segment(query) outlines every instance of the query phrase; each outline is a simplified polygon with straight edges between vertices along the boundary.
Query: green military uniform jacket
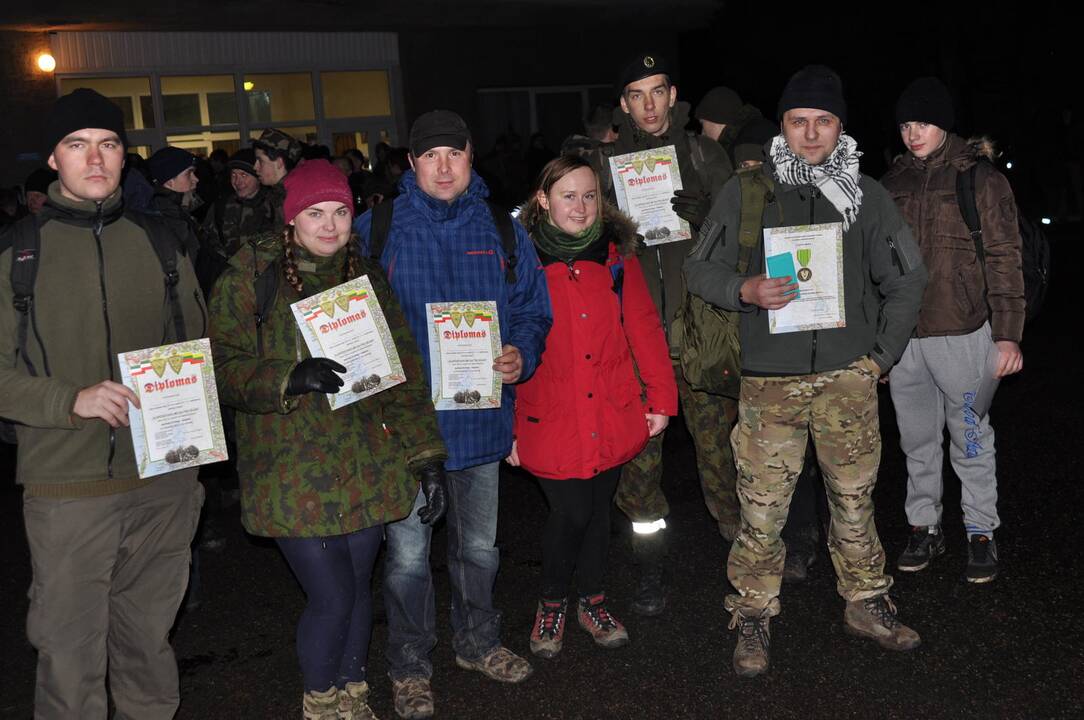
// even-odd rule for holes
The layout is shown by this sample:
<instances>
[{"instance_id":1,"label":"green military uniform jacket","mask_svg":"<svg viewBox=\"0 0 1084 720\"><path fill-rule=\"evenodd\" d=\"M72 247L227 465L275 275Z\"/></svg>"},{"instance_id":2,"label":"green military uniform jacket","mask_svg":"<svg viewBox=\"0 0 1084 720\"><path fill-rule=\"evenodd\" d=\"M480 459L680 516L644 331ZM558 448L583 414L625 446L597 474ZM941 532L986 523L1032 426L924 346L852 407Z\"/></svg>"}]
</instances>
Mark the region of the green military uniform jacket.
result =
<instances>
[{"instance_id":1,"label":"green military uniform jacket","mask_svg":"<svg viewBox=\"0 0 1084 720\"><path fill-rule=\"evenodd\" d=\"M257 353L256 300L253 266L273 272L279 269L250 245L237 252L216 288L210 308L212 345L221 402L237 408L238 471L242 489L242 518L245 528L255 535L275 537L316 537L343 534L406 517L420 487L414 472L427 463L446 459L419 353L400 308L379 265L362 259L360 274L369 276L393 336L408 381L333 412L324 394L285 395L287 380L298 362L309 355L288 305L302 298L283 277L278 284L278 296L262 327L263 356ZM331 258L316 258L299 248L295 251L306 298L341 283L346 249Z\"/></svg>"},{"instance_id":2,"label":"green military uniform jacket","mask_svg":"<svg viewBox=\"0 0 1084 720\"><path fill-rule=\"evenodd\" d=\"M222 258L227 259L233 256L246 242L263 233L276 230L280 225L276 215L276 207L273 202L271 189L262 185L253 197L246 199L239 198L236 194L231 194L228 198L216 202L207 214L203 226L203 250L210 249Z\"/></svg>"}]
</instances>

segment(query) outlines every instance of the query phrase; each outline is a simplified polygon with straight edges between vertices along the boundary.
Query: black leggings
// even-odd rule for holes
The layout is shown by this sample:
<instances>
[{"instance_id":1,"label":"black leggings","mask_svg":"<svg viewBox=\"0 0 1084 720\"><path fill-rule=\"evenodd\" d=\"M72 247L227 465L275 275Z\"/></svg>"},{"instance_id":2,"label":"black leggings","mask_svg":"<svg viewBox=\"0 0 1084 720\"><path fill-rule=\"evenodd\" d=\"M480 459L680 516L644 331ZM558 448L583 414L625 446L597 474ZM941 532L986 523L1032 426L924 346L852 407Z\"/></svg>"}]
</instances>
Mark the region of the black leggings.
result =
<instances>
[{"instance_id":1,"label":"black leggings","mask_svg":"<svg viewBox=\"0 0 1084 720\"><path fill-rule=\"evenodd\" d=\"M590 479L553 480L537 478L551 509L543 530L542 548L543 581L542 598L552 600L565 599L574 569L577 577L577 589L580 596L592 595L603 591L603 581L610 529L610 510L621 470L620 466L605 471Z\"/></svg>"},{"instance_id":2,"label":"black leggings","mask_svg":"<svg viewBox=\"0 0 1084 720\"><path fill-rule=\"evenodd\" d=\"M276 538L277 543L306 594L308 602L297 626L297 649L306 691L323 691L333 686L341 688L348 682L365 681L368 649L372 626L371 575L383 537L383 525L378 525L349 534L330 537L292 538Z\"/></svg>"}]
</instances>

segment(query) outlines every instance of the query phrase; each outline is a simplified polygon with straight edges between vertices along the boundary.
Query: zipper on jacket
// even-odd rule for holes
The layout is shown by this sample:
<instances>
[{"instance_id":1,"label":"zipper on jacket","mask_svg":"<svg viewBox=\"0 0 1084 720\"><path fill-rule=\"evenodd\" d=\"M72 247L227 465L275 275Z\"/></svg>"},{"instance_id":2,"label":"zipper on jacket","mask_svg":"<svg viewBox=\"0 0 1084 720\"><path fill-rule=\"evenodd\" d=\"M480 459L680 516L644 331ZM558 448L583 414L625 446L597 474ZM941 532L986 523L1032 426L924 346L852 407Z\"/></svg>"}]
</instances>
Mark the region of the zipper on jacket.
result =
<instances>
[{"instance_id":1,"label":"zipper on jacket","mask_svg":"<svg viewBox=\"0 0 1084 720\"><path fill-rule=\"evenodd\" d=\"M886 237L886 241L890 250L891 258L893 263L896 267L900 276L904 276L907 272L907 269L904 264L892 236Z\"/></svg>"},{"instance_id":2,"label":"zipper on jacket","mask_svg":"<svg viewBox=\"0 0 1084 720\"><path fill-rule=\"evenodd\" d=\"M111 326L108 312L103 249L101 239L104 223L102 202L97 202L96 207L96 215L92 229L92 233L95 239L97 255L102 309L106 335L106 347L107 365L109 369L109 380L114 382L114 377L112 360L113 356L111 340ZM108 478L113 479L113 462L116 445L116 430L110 426L109 431L109 451L107 463L107 472Z\"/></svg>"}]
</instances>

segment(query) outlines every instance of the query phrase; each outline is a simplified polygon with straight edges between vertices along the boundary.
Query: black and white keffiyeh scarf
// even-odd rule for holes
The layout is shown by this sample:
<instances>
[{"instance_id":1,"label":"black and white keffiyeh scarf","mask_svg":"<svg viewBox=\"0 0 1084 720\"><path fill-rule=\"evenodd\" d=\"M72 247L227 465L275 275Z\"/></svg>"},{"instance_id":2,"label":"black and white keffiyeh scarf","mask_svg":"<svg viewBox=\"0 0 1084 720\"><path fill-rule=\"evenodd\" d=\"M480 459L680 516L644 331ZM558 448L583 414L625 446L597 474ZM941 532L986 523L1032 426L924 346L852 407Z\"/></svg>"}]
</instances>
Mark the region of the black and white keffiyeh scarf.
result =
<instances>
[{"instance_id":1,"label":"black and white keffiyeh scarf","mask_svg":"<svg viewBox=\"0 0 1084 720\"><path fill-rule=\"evenodd\" d=\"M777 180L782 183L799 186L804 185L815 185L843 216L843 229L846 230L856 221L864 195L859 187L859 159L862 155L855 140L847 134L841 134L836 148L824 162L818 165L811 165L802 158L791 151L781 133L772 140L771 154Z\"/></svg>"}]
</instances>

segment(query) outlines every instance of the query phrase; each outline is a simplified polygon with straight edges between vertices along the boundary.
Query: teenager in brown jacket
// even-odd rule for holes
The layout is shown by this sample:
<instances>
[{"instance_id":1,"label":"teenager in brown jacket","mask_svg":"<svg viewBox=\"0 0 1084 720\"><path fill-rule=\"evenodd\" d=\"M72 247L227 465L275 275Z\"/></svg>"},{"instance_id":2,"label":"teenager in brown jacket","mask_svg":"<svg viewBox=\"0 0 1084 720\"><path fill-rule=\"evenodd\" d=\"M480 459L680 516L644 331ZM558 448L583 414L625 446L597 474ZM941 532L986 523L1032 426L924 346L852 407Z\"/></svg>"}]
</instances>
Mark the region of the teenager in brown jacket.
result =
<instances>
[{"instance_id":1,"label":"teenager in brown jacket","mask_svg":"<svg viewBox=\"0 0 1084 720\"><path fill-rule=\"evenodd\" d=\"M998 556L992 533L999 525L997 510L996 455L988 411L1000 379L1023 369L1020 347L1025 309L1016 204L1007 180L987 161L993 154L988 141L966 141L950 132L955 117L948 89L936 78L919 78L899 97L896 114L901 136L909 152L899 157L882 181L913 230L929 274L915 335L890 376L890 386L909 474L906 512L913 532L897 563L900 571L919 572L946 549L940 525L942 512L942 435L947 426L950 438L950 460L962 483L961 501L970 550L965 578L972 583L990 582L998 573ZM982 258L961 213L956 194L957 176L976 164L975 201L981 221Z\"/></svg>"}]
</instances>

